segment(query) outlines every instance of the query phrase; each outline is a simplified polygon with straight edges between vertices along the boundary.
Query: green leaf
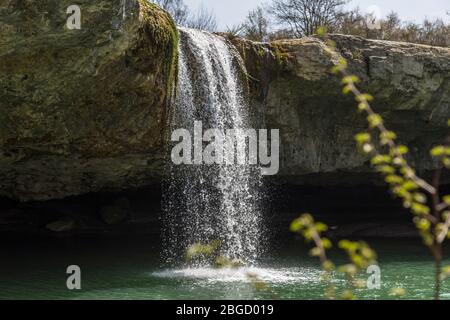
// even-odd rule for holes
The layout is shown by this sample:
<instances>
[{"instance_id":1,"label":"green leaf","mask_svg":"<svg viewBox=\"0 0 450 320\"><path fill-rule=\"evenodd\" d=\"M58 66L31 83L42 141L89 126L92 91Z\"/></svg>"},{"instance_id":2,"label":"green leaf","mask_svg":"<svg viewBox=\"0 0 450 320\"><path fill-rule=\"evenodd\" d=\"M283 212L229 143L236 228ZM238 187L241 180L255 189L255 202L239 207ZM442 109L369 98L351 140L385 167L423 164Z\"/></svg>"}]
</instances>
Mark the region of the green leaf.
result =
<instances>
[{"instance_id":1,"label":"green leaf","mask_svg":"<svg viewBox=\"0 0 450 320\"><path fill-rule=\"evenodd\" d=\"M374 156L371 160L372 165L376 166L379 165L383 164L387 164L391 163L392 159L389 155L380 155L382 154Z\"/></svg>"},{"instance_id":2,"label":"green leaf","mask_svg":"<svg viewBox=\"0 0 450 320\"><path fill-rule=\"evenodd\" d=\"M393 161L393 163L397 166L402 166L406 165L406 160L401 157L395 157Z\"/></svg>"},{"instance_id":3,"label":"green leaf","mask_svg":"<svg viewBox=\"0 0 450 320\"><path fill-rule=\"evenodd\" d=\"M442 268L442 272L446 274L450 274L450 266L446 266Z\"/></svg>"},{"instance_id":4,"label":"green leaf","mask_svg":"<svg viewBox=\"0 0 450 320\"><path fill-rule=\"evenodd\" d=\"M345 70L346 68L347 70L348 65L347 61L343 58L340 58L338 64L339 65L334 66L331 70L331 72L336 74Z\"/></svg>"},{"instance_id":5,"label":"green leaf","mask_svg":"<svg viewBox=\"0 0 450 320\"><path fill-rule=\"evenodd\" d=\"M378 114L372 114L367 117L367 120L371 128L374 128L382 124L383 122L383 121L382 117Z\"/></svg>"},{"instance_id":6,"label":"green leaf","mask_svg":"<svg viewBox=\"0 0 450 320\"><path fill-rule=\"evenodd\" d=\"M431 247L433 245L434 241L434 240L433 236L428 233L428 230L424 230L420 232L421 235L424 243L426 246Z\"/></svg>"},{"instance_id":7,"label":"green leaf","mask_svg":"<svg viewBox=\"0 0 450 320\"><path fill-rule=\"evenodd\" d=\"M433 157L439 157L444 155L445 153L445 147L443 146L438 146L434 148L430 152Z\"/></svg>"},{"instance_id":8,"label":"green leaf","mask_svg":"<svg viewBox=\"0 0 450 320\"><path fill-rule=\"evenodd\" d=\"M313 240L313 231L310 229L303 231L303 236L307 242L309 242Z\"/></svg>"},{"instance_id":9,"label":"green leaf","mask_svg":"<svg viewBox=\"0 0 450 320\"><path fill-rule=\"evenodd\" d=\"M380 139L383 140L396 140L397 138L397 136L395 132L391 131L383 131L380 135Z\"/></svg>"},{"instance_id":10,"label":"green leaf","mask_svg":"<svg viewBox=\"0 0 450 320\"><path fill-rule=\"evenodd\" d=\"M328 260L326 261L322 264L322 268L326 271L330 272L334 270L335 269L335 265L330 261Z\"/></svg>"},{"instance_id":11,"label":"green leaf","mask_svg":"<svg viewBox=\"0 0 450 320\"><path fill-rule=\"evenodd\" d=\"M413 203L411 207L411 209L414 214L421 215L428 215L430 212L431 211L429 207L420 203ZM424 220L427 221L429 224L429 221L428 220Z\"/></svg>"},{"instance_id":12,"label":"green leaf","mask_svg":"<svg viewBox=\"0 0 450 320\"><path fill-rule=\"evenodd\" d=\"M361 248L361 254L366 260L371 261L376 259L376 255L374 251L369 247L367 246L365 246Z\"/></svg>"},{"instance_id":13,"label":"green leaf","mask_svg":"<svg viewBox=\"0 0 450 320\"><path fill-rule=\"evenodd\" d=\"M415 172L412 168L408 167L402 167L400 170L401 173L407 178L411 179L415 176Z\"/></svg>"},{"instance_id":14,"label":"green leaf","mask_svg":"<svg viewBox=\"0 0 450 320\"><path fill-rule=\"evenodd\" d=\"M446 196L442 196L444 197L442 198L445 203L450 206L450 195L444 195Z\"/></svg>"},{"instance_id":15,"label":"green leaf","mask_svg":"<svg viewBox=\"0 0 450 320\"><path fill-rule=\"evenodd\" d=\"M345 58L341 57L339 60L339 65L344 68L347 68L348 64L347 60Z\"/></svg>"},{"instance_id":16,"label":"green leaf","mask_svg":"<svg viewBox=\"0 0 450 320\"><path fill-rule=\"evenodd\" d=\"M355 254L351 256L351 258L355 266L360 269L364 267L365 263L364 265L364 261L363 258L359 255Z\"/></svg>"},{"instance_id":17,"label":"green leaf","mask_svg":"<svg viewBox=\"0 0 450 320\"><path fill-rule=\"evenodd\" d=\"M393 188L393 190L394 194L408 202L409 205L407 206L408 208L412 205L411 200L412 202L412 196L410 192L402 187L397 186Z\"/></svg>"},{"instance_id":18,"label":"green leaf","mask_svg":"<svg viewBox=\"0 0 450 320\"><path fill-rule=\"evenodd\" d=\"M412 204L412 202L408 200L404 201L403 204L404 208L409 209L411 208Z\"/></svg>"},{"instance_id":19,"label":"green leaf","mask_svg":"<svg viewBox=\"0 0 450 320\"><path fill-rule=\"evenodd\" d=\"M446 156L450 156L450 147L444 147L444 152Z\"/></svg>"},{"instance_id":20,"label":"green leaf","mask_svg":"<svg viewBox=\"0 0 450 320\"><path fill-rule=\"evenodd\" d=\"M346 251L351 252L357 250L358 246L358 244L354 242L347 240L341 240L339 243L339 248L340 248Z\"/></svg>"},{"instance_id":21,"label":"green leaf","mask_svg":"<svg viewBox=\"0 0 450 320\"><path fill-rule=\"evenodd\" d=\"M425 219L421 219L417 221L416 222L416 227L420 230L424 231L428 231L430 229L431 225L429 221Z\"/></svg>"},{"instance_id":22,"label":"green leaf","mask_svg":"<svg viewBox=\"0 0 450 320\"><path fill-rule=\"evenodd\" d=\"M324 232L328 230L328 226L326 224L319 222L318 221L315 225L316 231L319 233Z\"/></svg>"},{"instance_id":23,"label":"green leaf","mask_svg":"<svg viewBox=\"0 0 450 320\"><path fill-rule=\"evenodd\" d=\"M363 144L371 141L371 135L368 133L360 133L355 136L355 139L357 143L362 145Z\"/></svg>"},{"instance_id":24,"label":"green leaf","mask_svg":"<svg viewBox=\"0 0 450 320\"><path fill-rule=\"evenodd\" d=\"M397 175L390 175L385 178L386 183L391 184L402 184L404 182L403 178Z\"/></svg>"},{"instance_id":25,"label":"green leaf","mask_svg":"<svg viewBox=\"0 0 450 320\"><path fill-rule=\"evenodd\" d=\"M342 80L342 84L349 85L347 84L352 84L356 83L355 84L359 82L360 80L357 76L353 75L348 75L350 76L345 76Z\"/></svg>"},{"instance_id":26,"label":"green leaf","mask_svg":"<svg viewBox=\"0 0 450 320\"><path fill-rule=\"evenodd\" d=\"M365 102L360 102L358 106L358 110L362 112L363 111L367 111L368 109L368 104Z\"/></svg>"},{"instance_id":27,"label":"green leaf","mask_svg":"<svg viewBox=\"0 0 450 320\"><path fill-rule=\"evenodd\" d=\"M330 69L331 73L335 74L339 74L337 73L341 72L342 68L341 67L337 65L338 66L334 66Z\"/></svg>"},{"instance_id":28,"label":"green leaf","mask_svg":"<svg viewBox=\"0 0 450 320\"><path fill-rule=\"evenodd\" d=\"M375 169L379 172L383 174L390 175L394 174L395 172L395 168L391 166L387 165L382 165L384 166L379 166Z\"/></svg>"},{"instance_id":29,"label":"green leaf","mask_svg":"<svg viewBox=\"0 0 450 320\"><path fill-rule=\"evenodd\" d=\"M435 227L434 232L436 237L437 237L443 232L445 227L443 223L438 223Z\"/></svg>"},{"instance_id":30,"label":"green leaf","mask_svg":"<svg viewBox=\"0 0 450 320\"><path fill-rule=\"evenodd\" d=\"M419 219L415 219L415 223L417 228L422 231L428 231L430 229L431 225L430 221L429 221L426 219L421 218Z\"/></svg>"},{"instance_id":31,"label":"green leaf","mask_svg":"<svg viewBox=\"0 0 450 320\"><path fill-rule=\"evenodd\" d=\"M300 219L296 219L291 223L290 227L290 231L295 233L300 231L303 227L303 224L301 220Z\"/></svg>"},{"instance_id":32,"label":"green leaf","mask_svg":"<svg viewBox=\"0 0 450 320\"><path fill-rule=\"evenodd\" d=\"M343 249L344 250L348 250L350 248L351 244L352 243L348 240L341 240L339 243L339 248Z\"/></svg>"},{"instance_id":33,"label":"green leaf","mask_svg":"<svg viewBox=\"0 0 450 320\"><path fill-rule=\"evenodd\" d=\"M415 181L409 180L405 182L402 186L405 190L410 191L416 190L420 187L414 182Z\"/></svg>"},{"instance_id":34,"label":"green leaf","mask_svg":"<svg viewBox=\"0 0 450 320\"><path fill-rule=\"evenodd\" d=\"M408 147L407 147L403 145L399 145L396 149L395 151L399 154L404 155L408 153L409 151Z\"/></svg>"},{"instance_id":35,"label":"green leaf","mask_svg":"<svg viewBox=\"0 0 450 320\"><path fill-rule=\"evenodd\" d=\"M298 218L302 220L303 225L307 226L312 224L313 222L314 224L314 219L312 215L307 213L300 216L302 217Z\"/></svg>"},{"instance_id":36,"label":"green leaf","mask_svg":"<svg viewBox=\"0 0 450 320\"><path fill-rule=\"evenodd\" d=\"M348 265L340 266L338 269L339 272L342 273L352 276L356 275L356 274L358 271L356 266L352 264L346 264Z\"/></svg>"},{"instance_id":37,"label":"green leaf","mask_svg":"<svg viewBox=\"0 0 450 320\"><path fill-rule=\"evenodd\" d=\"M356 100L359 102L369 102L374 100L374 97L371 95L367 93L363 93L361 94L357 96L356 95Z\"/></svg>"},{"instance_id":38,"label":"green leaf","mask_svg":"<svg viewBox=\"0 0 450 320\"><path fill-rule=\"evenodd\" d=\"M417 203L425 204L427 201L427 197L422 193L414 193L413 195L414 201L419 202Z\"/></svg>"},{"instance_id":39,"label":"green leaf","mask_svg":"<svg viewBox=\"0 0 450 320\"><path fill-rule=\"evenodd\" d=\"M348 85L344 87L342 91L345 95L350 93L352 89L352 87Z\"/></svg>"},{"instance_id":40,"label":"green leaf","mask_svg":"<svg viewBox=\"0 0 450 320\"><path fill-rule=\"evenodd\" d=\"M322 244L325 250L331 249L332 248L332 244L331 240L330 240L327 238L322 238Z\"/></svg>"},{"instance_id":41,"label":"green leaf","mask_svg":"<svg viewBox=\"0 0 450 320\"><path fill-rule=\"evenodd\" d=\"M310 256L315 257L319 257L321 255L321 251L320 248L316 247L310 250Z\"/></svg>"},{"instance_id":42,"label":"green leaf","mask_svg":"<svg viewBox=\"0 0 450 320\"><path fill-rule=\"evenodd\" d=\"M450 168L450 158L446 157L445 156L442 160L443 165L447 168Z\"/></svg>"}]
</instances>

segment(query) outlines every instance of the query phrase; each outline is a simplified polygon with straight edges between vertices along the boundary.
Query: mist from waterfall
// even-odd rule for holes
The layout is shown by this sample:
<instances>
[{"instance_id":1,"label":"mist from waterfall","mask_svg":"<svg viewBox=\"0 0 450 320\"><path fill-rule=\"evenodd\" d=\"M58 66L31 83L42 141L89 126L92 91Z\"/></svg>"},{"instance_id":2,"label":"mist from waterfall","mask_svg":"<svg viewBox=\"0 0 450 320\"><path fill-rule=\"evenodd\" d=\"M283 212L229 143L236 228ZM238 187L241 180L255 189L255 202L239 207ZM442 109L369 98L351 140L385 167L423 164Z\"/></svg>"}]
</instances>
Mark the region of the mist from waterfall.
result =
<instances>
[{"instance_id":1,"label":"mist from waterfall","mask_svg":"<svg viewBox=\"0 0 450 320\"><path fill-rule=\"evenodd\" d=\"M263 237L261 211L261 186L260 171L258 167L249 165L176 165L169 163L167 167L164 188L163 208L164 212L163 223L164 257L171 264L182 263L185 250L194 243L209 243L215 240L221 240L221 254L231 259L239 259L248 264L254 263L261 251L261 244ZM202 31L180 28L178 88L176 94L176 100L171 110L169 126L172 130L182 128L194 132L194 121L202 121L204 127L222 130L254 128L249 112L247 86L244 74L245 68L238 51L223 37Z\"/></svg>"}]
</instances>

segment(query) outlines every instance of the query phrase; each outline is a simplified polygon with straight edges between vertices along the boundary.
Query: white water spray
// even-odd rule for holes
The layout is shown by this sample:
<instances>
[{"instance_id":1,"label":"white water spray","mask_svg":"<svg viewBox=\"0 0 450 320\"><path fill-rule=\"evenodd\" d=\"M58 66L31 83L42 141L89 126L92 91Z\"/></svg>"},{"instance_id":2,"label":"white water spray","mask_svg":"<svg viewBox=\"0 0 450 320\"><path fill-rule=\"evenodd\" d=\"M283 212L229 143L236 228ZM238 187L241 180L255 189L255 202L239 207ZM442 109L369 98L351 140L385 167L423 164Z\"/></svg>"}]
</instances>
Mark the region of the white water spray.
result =
<instances>
[{"instance_id":1,"label":"white water spray","mask_svg":"<svg viewBox=\"0 0 450 320\"><path fill-rule=\"evenodd\" d=\"M189 245L200 242L207 243L216 240L221 240L221 254L231 259L239 259L250 264L256 260L261 249L262 225L260 210L261 186L259 167L248 165L217 165L177 166L169 164L166 176L164 196L164 224L165 256L172 263L178 261ZM194 121L201 121L206 126L219 130L253 128L249 114L246 97L247 93L242 60L234 47L222 37L202 31L180 28L179 68L177 96L171 115L170 126L172 130L181 128L188 129L192 134Z\"/></svg>"}]
</instances>

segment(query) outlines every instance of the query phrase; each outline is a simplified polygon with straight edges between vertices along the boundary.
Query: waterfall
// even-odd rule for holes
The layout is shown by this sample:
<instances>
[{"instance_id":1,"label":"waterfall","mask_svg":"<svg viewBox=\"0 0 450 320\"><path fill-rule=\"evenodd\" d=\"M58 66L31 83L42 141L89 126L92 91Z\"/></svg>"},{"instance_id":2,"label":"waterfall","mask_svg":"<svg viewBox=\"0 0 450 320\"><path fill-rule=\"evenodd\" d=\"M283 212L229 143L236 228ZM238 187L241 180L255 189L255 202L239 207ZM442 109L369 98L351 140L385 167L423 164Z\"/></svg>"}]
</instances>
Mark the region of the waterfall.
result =
<instances>
[{"instance_id":1,"label":"waterfall","mask_svg":"<svg viewBox=\"0 0 450 320\"><path fill-rule=\"evenodd\" d=\"M260 252L262 237L262 224L259 204L261 186L260 171L254 165L176 165L169 163L166 172L163 206L164 210L163 233L165 259L172 263L182 260L183 252L189 245L200 242L205 244L218 239L221 243L221 254L231 259L239 259L246 263L253 263ZM170 115L170 129L184 128L193 133L195 121L202 121L204 127L222 130L252 128L254 125L249 114L247 84L244 76L245 68L237 50L223 37L206 32L190 29L180 28L179 63L178 86L175 102Z\"/></svg>"}]
</instances>

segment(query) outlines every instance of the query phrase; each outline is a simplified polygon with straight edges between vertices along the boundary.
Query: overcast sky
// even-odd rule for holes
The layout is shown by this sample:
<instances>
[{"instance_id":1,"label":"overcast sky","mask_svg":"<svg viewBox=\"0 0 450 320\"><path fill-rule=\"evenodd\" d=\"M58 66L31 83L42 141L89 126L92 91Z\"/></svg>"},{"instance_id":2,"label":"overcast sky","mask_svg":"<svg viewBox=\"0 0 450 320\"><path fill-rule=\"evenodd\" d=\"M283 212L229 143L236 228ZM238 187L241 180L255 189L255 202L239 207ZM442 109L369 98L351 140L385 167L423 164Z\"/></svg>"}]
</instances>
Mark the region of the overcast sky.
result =
<instances>
[{"instance_id":1,"label":"overcast sky","mask_svg":"<svg viewBox=\"0 0 450 320\"><path fill-rule=\"evenodd\" d=\"M440 17L446 20L444 21L450 22L450 19L446 12L450 11L450 0L351 0L348 6L353 7L359 6L362 12L366 12L370 8L377 8L371 11L378 11L381 16L384 16L391 11L397 12L400 16L402 20L421 22L425 17L432 18ZM220 29L240 23L244 20L249 10L253 9L260 4L270 3L270 0L184 0L194 12L202 4L206 7L213 10L217 18Z\"/></svg>"}]
</instances>

